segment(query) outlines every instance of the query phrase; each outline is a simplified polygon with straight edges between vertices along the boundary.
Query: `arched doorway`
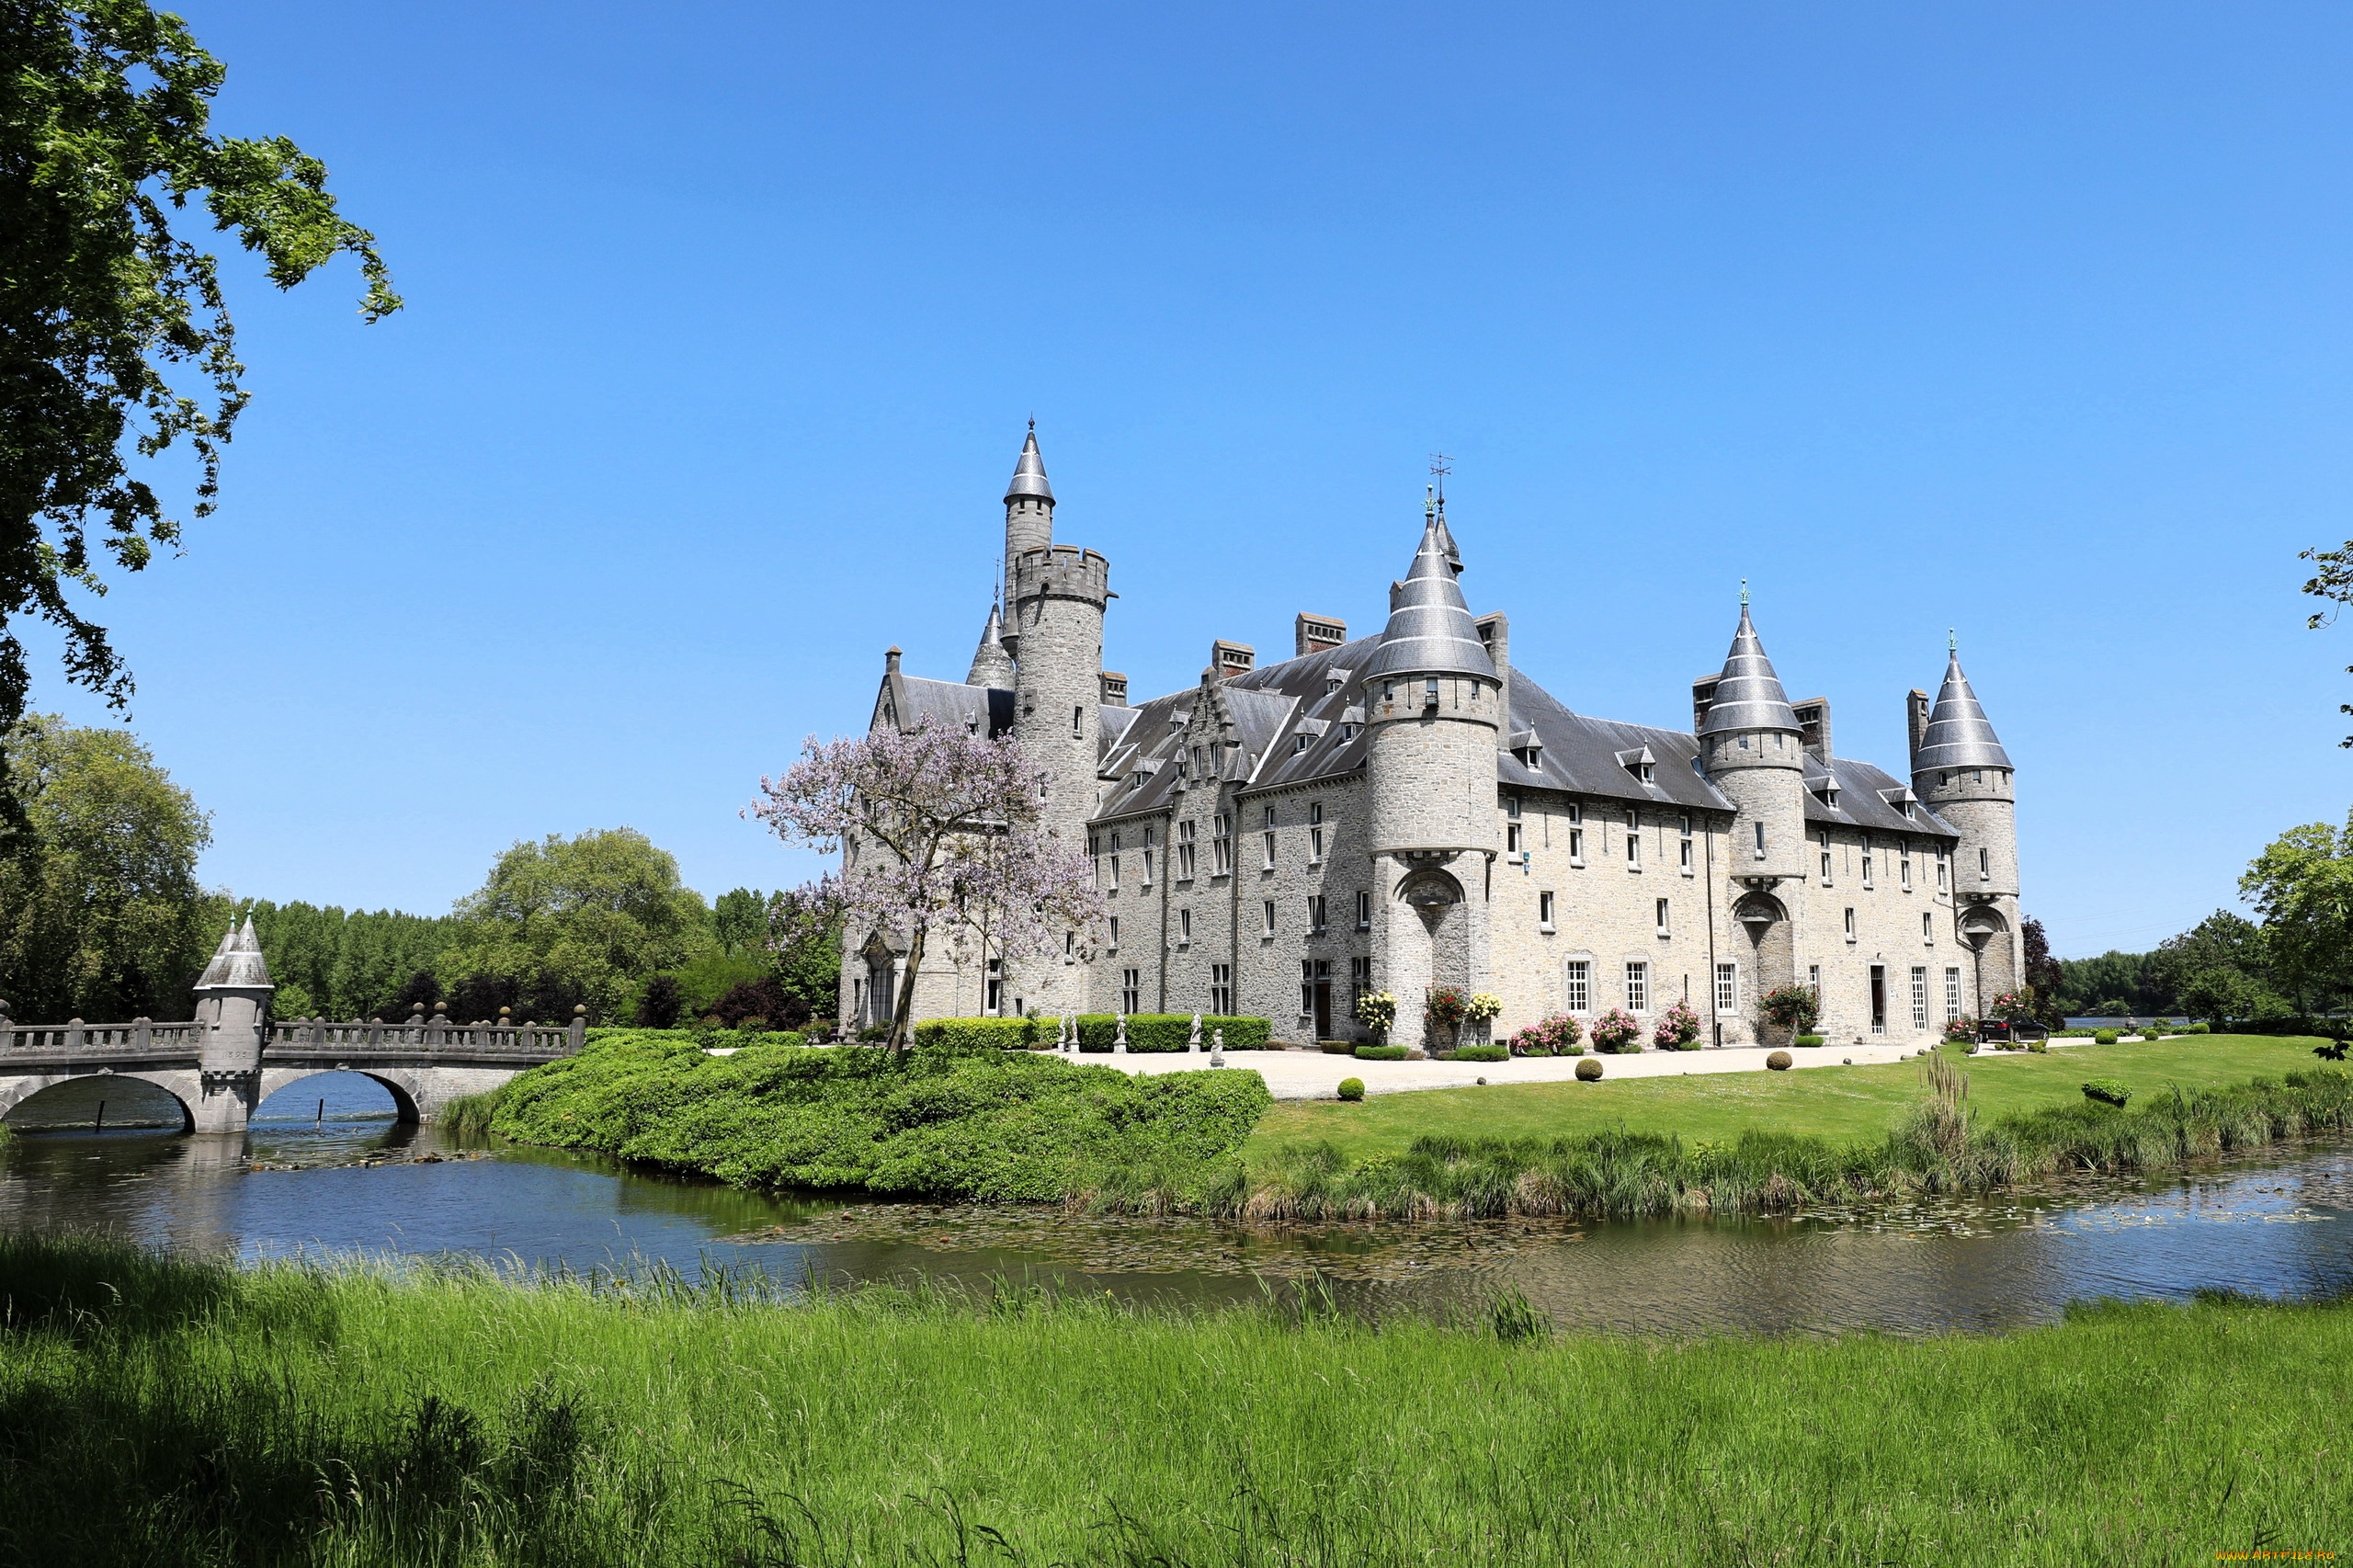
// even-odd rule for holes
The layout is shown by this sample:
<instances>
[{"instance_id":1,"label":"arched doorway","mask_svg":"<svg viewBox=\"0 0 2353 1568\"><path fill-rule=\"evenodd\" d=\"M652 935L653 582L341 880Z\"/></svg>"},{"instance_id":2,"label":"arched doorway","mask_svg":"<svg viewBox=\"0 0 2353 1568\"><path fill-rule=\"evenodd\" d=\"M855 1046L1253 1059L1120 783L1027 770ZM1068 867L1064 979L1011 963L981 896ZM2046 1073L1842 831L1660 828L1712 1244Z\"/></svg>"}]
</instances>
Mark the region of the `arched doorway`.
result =
<instances>
[{"instance_id":1,"label":"arched doorway","mask_svg":"<svg viewBox=\"0 0 2353 1568\"><path fill-rule=\"evenodd\" d=\"M1736 929L1747 939L1744 963L1748 974L1748 998L1752 1005L1774 990L1796 983L1792 926L1783 903L1769 892L1754 890L1738 900L1732 909ZM1755 1022L1760 1042L1773 1030L1759 1018ZM1766 1042L1786 1044L1785 1040Z\"/></svg>"}]
</instances>

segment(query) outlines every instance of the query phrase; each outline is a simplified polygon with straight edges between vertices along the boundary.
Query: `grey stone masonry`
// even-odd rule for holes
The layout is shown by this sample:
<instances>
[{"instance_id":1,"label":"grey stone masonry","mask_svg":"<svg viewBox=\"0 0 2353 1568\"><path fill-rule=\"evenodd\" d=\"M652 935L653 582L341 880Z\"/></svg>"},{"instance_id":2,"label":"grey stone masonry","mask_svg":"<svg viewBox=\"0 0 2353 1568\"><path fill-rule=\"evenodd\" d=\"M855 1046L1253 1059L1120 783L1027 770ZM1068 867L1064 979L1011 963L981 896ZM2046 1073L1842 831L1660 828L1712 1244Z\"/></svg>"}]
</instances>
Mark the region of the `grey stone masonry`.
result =
<instances>
[{"instance_id":1,"label":"grey stone masonry","mask_svg":"<svg viewBox=\"0 0 2353 1568\"><path fill-rule=\"evenodd\" d=\"M1424 1000L1438 985L1495 994L1499 1036L1555 1014L1630 1010L1648 1028L1678 1001L1701 1017L1703 1044L1769 1040L1756 1003L1776 985L1816 987L1830 1040L1924 1042L2018 981L2019 960L2014 773L1955 657L1935 704L1915 693L1906 717L1913 750L1902 777L1834 753L1827 698L1790 703L1744 597L1724 668L1693 685L1690 729L1633 724L1574 712L1512 661L1509 621L1499 612L1474 617L1461 589L1466 560L1435 494L1381 631L1350 641L1339 617L1302 611L1293 622L1295 657L1261 666L1248 644L1219 637L1198 687L1136 701L1101 668L1109 570L1102 556L1051 541L1052 501L1032 434L1007 500L1009 684L1000 687L988 637L966 683L926 681L888 669L872 722L910 726L927 720L1015 735L1045 770L1051 824L1086 846L1117 926L1070 937L1069 952L1001 974L928 960L915 1006L923 1017L991 1010L1238 1013L1268 1017L1279 1040L1363 1039L1353 1004L1368 989L1395 996L1398 1042L1438 1049L1452 1040L1424 1028ZM869 933L846 934L846 1022L875 1021L870 999L898 959Z\"/></svg>"}]
</instances>

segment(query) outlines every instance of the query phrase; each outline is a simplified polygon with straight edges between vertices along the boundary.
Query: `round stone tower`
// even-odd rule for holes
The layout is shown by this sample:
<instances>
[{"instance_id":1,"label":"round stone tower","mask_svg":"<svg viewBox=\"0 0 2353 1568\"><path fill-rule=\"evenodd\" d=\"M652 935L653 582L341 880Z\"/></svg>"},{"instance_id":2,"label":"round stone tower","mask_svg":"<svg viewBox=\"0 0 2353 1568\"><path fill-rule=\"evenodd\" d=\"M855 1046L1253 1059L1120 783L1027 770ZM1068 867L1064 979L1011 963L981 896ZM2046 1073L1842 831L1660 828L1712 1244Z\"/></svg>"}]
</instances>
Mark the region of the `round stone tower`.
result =
<instances>
[{"instance_id":1,"label":"round stone tower","mask_svg":"<svg viewBox=\"0 0 2353 1568\"><path fill-rule=\"evenodd\" d=\"M1487 863L1497 850L1498 828L1496 756L1502 723L1501 683L1456 581L1463 566L1441 510L1434 503L1427 513L1425 533L1406 578L1392 586L1392 616L1361 676L1367 732L1368 845L1375 885L1372 941L1375 985L1396 997L1397 1016L1392 1039L1397 1044L1443 1044L1425 1038L1423 1010L1431 987L1486 990L1488 971Z\"/></svg>"},{"instance_id":2,"label":"round stone tower","mask_svg":"<svg viewBox=\"0 0 2353 1568\"><path fill-rule=\"evenodd\" d=\"M1750 997L1797 983L1795 929L1804 882L1804 754L1802 729L1753 625L1744 586L1740 619L1723 668L1713 683L1698 732L1702 766L1711 783L1735 810L1726 853L1727 900Z\"/></svg>"},{"instance_id":3,"label":"round stone tower","mask_svg":"<svg viewBox=\"0 0 2353 1568\"><path fill-rule=\"evenodd\" d=\"M1017 602L1016 562L1029 551L1051 545L1055 500L1044 470L1032 420L1005 500L1006 515L1003 598L1009 607ZM1017 659L1018 618L1013 627L1006 630L1003 640L1006 652Z\"/></svg>"},{"instance_id":4,"label":"round stone tower","mask_svg":"<svg viewBox=\"0 0 2353 1568\"><path fill-rule=\"evenodd\" d=\"M1069 544L1025 550L1014 562L1013 624L1019 648L1014 674L1014 733L1029 760L1043 773L1041 812L1047 830L1078 851L1086 849L1086 824L1096 805L1104 619L1108 597L1107 559ZM1014 992L1031 1011L1049 1014L1085 1011L1088 1004L1087 953L1082 935L1074 934L1067 952L1024 962Z\"/></svg>"},{"instance_id":5,"label":"round stone tower","mask_svg":"<svg viewBox=\"0 0 2353 1568\"><path fill-rule=\"evenodd\" d=\"M242 928L231 927L195 987L195 1021L203 1027L199 1046L199 1095L193 1110L196 1132L244 1132L257 1101L262 1053L269 1001L275 992L250 915Z\"/></svg>"},{"instance_id":6,"label":"round stone tower","mask_svg":"<svg viewBox=\"0 0 2353 1568\"><path fill-rule=\"evenodd\" d=\"M1908 711L1914 793L1960 835L1953 869L1954 913L1960 938L1975 953L1973 1013L1982 1017L1989 998L2016 988L2022 977L2022 922L2019 915L2013 767L1961 667L1955 648L1932 710L1923 692L1912 692Z\"/></svg>"}]
</instances>

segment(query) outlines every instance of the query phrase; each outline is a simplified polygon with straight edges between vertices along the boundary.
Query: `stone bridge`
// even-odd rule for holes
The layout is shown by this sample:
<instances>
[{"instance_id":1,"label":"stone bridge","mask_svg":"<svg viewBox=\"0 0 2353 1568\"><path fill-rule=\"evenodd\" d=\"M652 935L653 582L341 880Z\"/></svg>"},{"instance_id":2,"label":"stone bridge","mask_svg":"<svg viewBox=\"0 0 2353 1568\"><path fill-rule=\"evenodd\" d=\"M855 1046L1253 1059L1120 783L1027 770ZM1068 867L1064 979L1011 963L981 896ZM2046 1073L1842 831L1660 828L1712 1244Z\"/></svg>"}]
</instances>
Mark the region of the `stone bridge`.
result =
<instances>
[{"instance_id":1,"label":"stone bridge","mask_svg":"<svg viewBox=\"0 0 2353 1568\"><path fill-rule=\"evenodd\" d=\"M272 1022L267 1012L271 985L250 919L225 937L197 987L197 1018L188 1022L28 1027L13 1025L0 1003L0 1116L42 1089L76 1078L115 1074L155 1085L178 1100L190 1132L243 1133L259 1103L278 1090L315 1074L341 1071L362 1073L388 1089L404 1121L435 1120L450 1099L496 1087L519 1072L578 1051L585 1033L579 1009L568 1025L458 1024L419 1011L404 1023L331 1023L320 1018Z\"/></svg>"}]
</instances>

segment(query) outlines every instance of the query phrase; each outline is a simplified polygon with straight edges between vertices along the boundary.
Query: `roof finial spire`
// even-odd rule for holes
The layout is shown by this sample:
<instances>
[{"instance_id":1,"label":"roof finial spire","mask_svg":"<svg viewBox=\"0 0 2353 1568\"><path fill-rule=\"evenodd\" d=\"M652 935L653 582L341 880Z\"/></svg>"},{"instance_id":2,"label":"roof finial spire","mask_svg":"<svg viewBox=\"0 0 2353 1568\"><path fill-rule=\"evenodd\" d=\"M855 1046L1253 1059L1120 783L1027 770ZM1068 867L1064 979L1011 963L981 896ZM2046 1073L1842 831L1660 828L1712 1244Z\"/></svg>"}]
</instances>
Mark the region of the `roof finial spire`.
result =
<instances>
[{"instance_id":1,"label":"roof finial spire","mask_svg":"<svg viewBox=\"0 0 2353 1568\"><path fill-rule=\"evenodd\" d=\"M1740 603L1745 611L1750 604L1750 596L1747 579L1742 578L1740 588Z\"/></svg>"},{"instance_id":2,"label":"roof finial spire","mask_svg":"<svg viewBox=\"0 0 2353 1568\"><path fill-rule=\"evenodd\" d=\"M1949 653L1957 654L1957 630L1949 628Z\"/></svg>"}]
</instances>

